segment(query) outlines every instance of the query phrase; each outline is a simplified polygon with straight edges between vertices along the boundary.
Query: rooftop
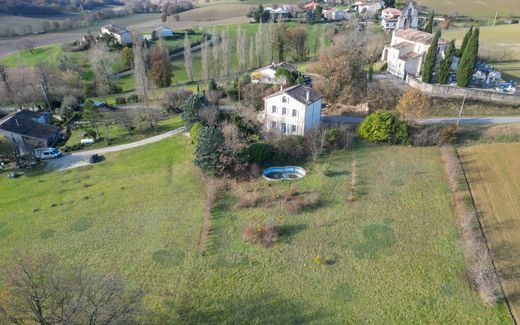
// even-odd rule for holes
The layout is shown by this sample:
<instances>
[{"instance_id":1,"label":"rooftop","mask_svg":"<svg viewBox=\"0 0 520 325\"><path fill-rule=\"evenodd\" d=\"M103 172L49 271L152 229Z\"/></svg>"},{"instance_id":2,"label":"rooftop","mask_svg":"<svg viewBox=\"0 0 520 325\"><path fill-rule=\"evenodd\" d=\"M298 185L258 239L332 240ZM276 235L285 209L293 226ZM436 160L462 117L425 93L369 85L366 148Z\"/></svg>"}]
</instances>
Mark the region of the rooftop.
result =
<instances>
[{"instance_id":1,"label":"rooftop","mask_svg":"<svg viewBox=\"0 0 520 325\"><path fill-rule=\"evenodd\" d=\"M43 139L48 139L62 129L58 127L50 124L43 124L36 121L43 113L40 113L27 110L22 110L11 114L10 114L0 120L0 130L6 131L23 135L34 138Z\"/></svg>"},{"instance_id":2,"label":"rooftop","mask_svg":"<svg viewBox=\"0 0 520 325\"><path fill-rule=\"evenodd\" d=\"M113 24L109 24L102 27L102 29L106 29L112 33L117 34L129 33L129 31L124 27L118 26Z\"/></svg>"},{"instance_id":3,"label":"rooftop","mask_svg":"<svg viewBox=\"0 0 520 325\"><path fill-rule=\"evenodd\" d=\"M307 104L312 103L322 98L322 94L309 87L302 84L297 85L293 86L283 89L264 98L268 98L282 94L286 94L292 97L298 101L302 103ZM309 94L309 99L307 102L307 91Z\"/></svg>"},{"instance_id":4,"label":"rooftop","mask_svg":"<svg viewBox=\"0 0 520 325\"><path fill-rule=\"evenodd\" d=\"M429 33L413 29L406 29L402 30L399 30L395 32L395 36L405 39L409 41L425 44L430 44L433 38L433 35Z\"/></svg>"}]
</instances>

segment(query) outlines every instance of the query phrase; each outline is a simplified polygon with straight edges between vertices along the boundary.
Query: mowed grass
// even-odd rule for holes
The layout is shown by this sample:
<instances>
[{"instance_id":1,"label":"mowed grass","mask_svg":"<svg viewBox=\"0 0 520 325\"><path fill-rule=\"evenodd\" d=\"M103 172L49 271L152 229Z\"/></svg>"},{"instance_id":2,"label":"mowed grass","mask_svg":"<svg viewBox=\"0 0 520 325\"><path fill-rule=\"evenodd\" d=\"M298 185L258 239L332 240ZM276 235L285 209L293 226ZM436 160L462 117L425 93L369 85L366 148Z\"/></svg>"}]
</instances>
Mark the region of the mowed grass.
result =
<instances>
[{"instance_id":1,"label":"mowed grass","mask_svg":"<svg viewBox=\"0 0 520 325\"><path fill-rule=\"evenodd\" d=\"M106 161L93 166L46 174L25 175L15 181L0 176L0 268L5 269L19 250L24 249L35 255L52 252L69 264L85 264L100 272L120 271L126 278L130 286L143 286L148 292L145 303L161 323L214 324L367 323L444 323L497 324L510 322L504 305L486 308L465 281L462 255L457 245L459 234L450 204L450 193L444 181L439 152L436 148L378 147L362 147L355 150L357 182L355 201L347 203L347 184L352 176L352 152L337 152L314 164L306 164L308 176L298 182L270 184L262 179L233 186L221 195L213 212L213 224L206 256L198 256L197 245L202 224L204 184L191 162L193 148L182 135L152 145L106 156ZM283 227L279 241L267 248L243 242L242 233L245 226L266 220L274 219ZM293 187L300 193L319 193L323 202L320 206L297 215L289 215L277 198ZM248 209L238 207L239 195L257 189L267 204ZM318 265L312 260L319 254L324 264Z\"/></svg>"},{"instance_id":2,"label":"mowed grass","mask_svg":"<svg viewBox=\"0 0 520 325\"><path fill-rule=\"evenodd\" d=\"M484 55L488 53L505 53L509 57L508 60L513 60L513 62L509 62L491 63L491 65L502 71L503 77L507 81L511 80L520 81L520 24L510 24L510 25L484 26L480 27L480 54ZM459 47L468 29L455 29L457 30L443 31L442 37L448 40L455 39L457 40L457 44Z\"/></svg>"},{"instance_id":3,"label":"mowed grass","mask_svg":"<svg viewBox=\"0 0 520 325\"><path fill-rule=\"evenodd\" d=\"M438 148L421 149L400 147L369 147L356 149L357 171L356 199L351 203L347 203L348 183L352 175L352 154L348 152L336 153L315 164L306 165L308 176L294 183L269 183L263 180L238 185L223 195L215 210L209 250L199 266L192 271L190 285L182 288L181 299L176 302L181 322L197 324L288 324L311 323L323 324L474 323L510 323L505 306L486 307L465 280L463 258L457 243L460 236L450 204L450 194L445 183ZM267 248L244 242L242 235L246 226L259 224L274 219L281 227L280 241ZM289 215L281 199L289 189L302 194L319 193L323 202L319 207L297 215ZM253 208L239 208L240 197L255 191L261 195L263 203ZM315 256L320 256L323 264L314 263Z\"/></svg>"},{"instance_id":4,"label":"mowed grass","mask_svg":"<svg viewBox=\"0 0 520 325\"><path fill-rule=\"evenodd\" d=\"M511 303L518 321L520 314L520 261L518 257L520 253L520 239L518 235L520 228L520 176L519 172L520 164L518 159L520 151L520 143L510 143L508 144L490 144L468 147L460 150L461 157L469 178L471 188L483 227L492 251L492 255L504 284L504 289Z\"/></svg>"},{"instance_id":5,"label":"mowed grass","mask_svg":"<svg viewBox=\"0 0 520 325\"><path fill-rule=\"evenodd\" d=\"M517 0L439 0L421 0L419 5L428 7L428 9L434 9L437 14L461 15L479 17L494 17L496 12L501 16L520 16L520 7Z\"/></svg>"}]
</instances>

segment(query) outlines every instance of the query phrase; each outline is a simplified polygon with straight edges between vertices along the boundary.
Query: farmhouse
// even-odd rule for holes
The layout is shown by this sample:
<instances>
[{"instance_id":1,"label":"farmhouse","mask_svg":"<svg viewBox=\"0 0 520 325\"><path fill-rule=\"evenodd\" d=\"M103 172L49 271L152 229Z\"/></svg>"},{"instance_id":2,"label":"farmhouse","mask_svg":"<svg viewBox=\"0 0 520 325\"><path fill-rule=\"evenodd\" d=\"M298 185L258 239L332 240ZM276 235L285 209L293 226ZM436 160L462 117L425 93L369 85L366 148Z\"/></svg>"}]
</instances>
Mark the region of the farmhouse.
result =
<instances>
[{"instance_id":1,"label":"farmhouse","mask_svg":"<svg viewBox=\"0 0 520 325\"><path fill-rule=\"evenodd\" d=\"M336 21L345 20L349 19L351 14L346 10L342 10L334 8L326 10L323 10L323 15L324 15L326 19Z\"/></svg>"},{"instance_id":2,"label":"farmhouse","mask_svg":"<svg viewBox=\"0 0 520 325\"><path fill-rule=\"evenodd\" d=\"M393 8L387 8L382 11L381 16L381 21L382 27L384 31L390 31L394 30L397 26L399 18L402 14L400 10Z\"/></svg>"},{"instance_id":3,"label":"farmhouse","mask_svg":"<svg viewBox=\"0 0 520 325\"><path fill-rule=\"evenodd\" d=\"M286 20L289 18L290 14L286 7L284 5L284 8L277 8L275 9L270 7L266 7L264 10L269 12L271 17L274 19L277 19Z\"/></svg>"},{"instance_id":4,"label":"farmhouse","mask_svg":"<svg viewBox=\"0 0 520 325\"><path fill-rule=\"evenodd\" d=\"M383 50L382 60L387 62L388 67L387 71L392 74L401 78L406 79L406 75L419 76L421 73L422 65L424 57L429 48L433 38L432 34L412 29L398 29L393 32L391 44ZM440 39L438 43L437 54L437 61L439 61L444 57L448 44L446 40Z\"/></svg>"},{"instance_id":5,"label":"farmhouse","mask_svg":"<svg viewBox=\"0 0 520 325\"><path fill-rule=\"evenodd\" d=\"M384 7L384 3L380 1L374 0L375 1L369 0L359 0L361 1L356 1L353 5L354 10L355 10L359 13L363 13L372 14L376 13Z\"/></svg>"},{"instance_id":6,"label":"farmhouse","mask_svg":"<svg viewBox=\"0 0 520 325\"><path fill-rule=\"evenodd\" d=\"M116 39L118 43L124 46L131 45L132 43L132 37L130 31L127 30L126 27L122 27L112 24L111 24L101 27L101 35L99 36L103 36L104 34L111 35Z\"/></svg>"},{"instance_id":7,"label":"farmhouse","mask_svg":"<svg viewBox=\"0 0 520 325\"><path fill-rule=\"evenodd\" d=\"M155 29L154 29L151 34L151 38L154 40L156 40L160 38L166 38L173 37L174 35L174 33L172 29L165 27L160 27Z\"/></svg>"},{"instance_id":8,"label":"farmhouse","mask_svg":"<svg viewBox=\"0 0 520 325\"><path fill-rule=\"evenodd\" d=\"M287 135L305 135L307 132L320 126L322 102L322 94L303 84L299 84L279 91L264 98L266 129L269 131L277 131Z\"/></svg>"},{"instance_id":9,"label":"farmhouse","mask_svg":"<svg viewBox=\"0 0 520 325\"><path fill-rule=\"evenodd\" d=\"M0 134L8 139L20 154L29 153L36 148L42 148L49 147L66 140L67 136L65 131L59 127L51 125L51 117L50 113L43 112L35 112L27 110L21 110L17 112L9 114L0 120Z\"/></svg>"},{"instance_id":10,"label":"farmhouse","mask_svg":"<svg viewBox=\"0 0 520 325\"><path fill-rule=\"evenodd\" d=\"M286 81L282 79L277 79L275 75L279 69L285 69L291 72L298 72L297 67L286 62L282 62L277 64L273 62L271 65L255 70L251 73L251 79L252 83L275 84L280 84L285 85Z\"/></svg>"}]
</instances>

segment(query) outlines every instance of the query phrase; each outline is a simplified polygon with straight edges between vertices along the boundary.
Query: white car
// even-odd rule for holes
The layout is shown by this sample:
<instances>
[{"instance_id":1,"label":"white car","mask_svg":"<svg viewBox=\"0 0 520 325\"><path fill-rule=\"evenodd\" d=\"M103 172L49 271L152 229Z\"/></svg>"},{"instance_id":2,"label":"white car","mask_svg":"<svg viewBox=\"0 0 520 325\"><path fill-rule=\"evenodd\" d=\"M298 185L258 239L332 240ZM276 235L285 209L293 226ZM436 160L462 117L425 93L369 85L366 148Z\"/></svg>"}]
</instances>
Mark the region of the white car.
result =
<instances>
[{"instance_id":1,"label":"white car","mask_svg":"<svg viewBox=\"0 0 520 325\"><path fill-rule=\"evenodd\" d=\"M63 156L62 152L61 152L55 148L50 147L52 148L42 148L34 149L34 156L38 159L44 160L47 159L52 159L59 158Z\"/></svg>"}]
</instances>

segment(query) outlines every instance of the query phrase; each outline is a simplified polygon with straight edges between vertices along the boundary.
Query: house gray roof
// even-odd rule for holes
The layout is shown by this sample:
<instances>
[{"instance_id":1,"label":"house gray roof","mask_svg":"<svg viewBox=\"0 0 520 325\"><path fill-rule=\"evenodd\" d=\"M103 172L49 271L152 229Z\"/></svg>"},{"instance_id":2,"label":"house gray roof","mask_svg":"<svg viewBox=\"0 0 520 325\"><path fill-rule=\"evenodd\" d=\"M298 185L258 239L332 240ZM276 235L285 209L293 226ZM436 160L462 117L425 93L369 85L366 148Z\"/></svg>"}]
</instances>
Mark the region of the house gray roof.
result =
<instances>
[{"instance_id":1,"label":"house gray roof","mask_svg":"<svg viewBox=\"0 0 520 325\"><path fill-rule=\"evenodd\" d=\"M303 104L307 104L312 103L322 98L322 94L315 90L303 84L297 84L299 85L292 86L288 88L284 89L265 97L264 99L276 96L284 93L292 97ZM309 99L307 102L307 91L309 94Z\"/></svg>"},{"instance_id":2,"label":"house gray roof","mask_svg":"<svg viewBox=\"0 0 520 325\"><path fill-rule=\"evenodd\" d=\"M127 27L123 27L112 24L109 24L102 27L102 28L106 29L112 33L120 35L127 33L129 33L129 31L125 28Z\"/></svg>"},{"instance_id":3,"label":"house gray roof","mask_svg":"<svg viewBox=\"0 0 520 325\"><path fill-rule=\"evenodd\" d=\"M272 63L271 65L264 67L256 69L255 71L260 71L269 68L275 71L276 71L279 69L285 69L291 72L298 72L298 71L297 67L293 65L286 62L283 62L279 63Z\"/></svg>"},{"instance_id":4,"label":"house gray roof","mask_svg":"<svg viewBox=\"0 0 520 325\"><path fill-rule=\"evenodd\" d=\"M10 114L0 120L0 130L2 130L30 137L46 140L54 136L56 133L61 131L61 128L50 124L42 123L37 122L37 119L45 113L39 113L26 110L22 110L11 114Z\"/></svg>"}]
</instances>

